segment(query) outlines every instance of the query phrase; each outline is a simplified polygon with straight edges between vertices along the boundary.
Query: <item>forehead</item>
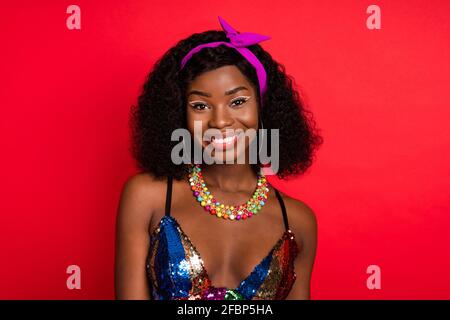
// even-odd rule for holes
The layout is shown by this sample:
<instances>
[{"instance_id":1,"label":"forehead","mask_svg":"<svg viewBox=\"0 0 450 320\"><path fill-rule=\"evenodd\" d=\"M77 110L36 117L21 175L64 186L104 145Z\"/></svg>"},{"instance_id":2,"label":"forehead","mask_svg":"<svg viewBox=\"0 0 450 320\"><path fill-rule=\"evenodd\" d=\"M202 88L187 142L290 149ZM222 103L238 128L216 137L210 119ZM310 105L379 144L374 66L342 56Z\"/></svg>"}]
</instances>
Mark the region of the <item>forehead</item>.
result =
<instances>
[{"instance_id":1,"label":"forehead","mask_svg":"<svg viewBox=\"0 0 450 320\"><path fill-rule=\"evenodd\" d=\"M253 87L248 80L236 66L232 65L230 66L225 66L209 71L205 72L198 76L189 84L188 89L195 89L214 93L216 92L222 94L226 91L238 86L243 85L247 86L249 89Z\"/></svg>"}]
</instances>

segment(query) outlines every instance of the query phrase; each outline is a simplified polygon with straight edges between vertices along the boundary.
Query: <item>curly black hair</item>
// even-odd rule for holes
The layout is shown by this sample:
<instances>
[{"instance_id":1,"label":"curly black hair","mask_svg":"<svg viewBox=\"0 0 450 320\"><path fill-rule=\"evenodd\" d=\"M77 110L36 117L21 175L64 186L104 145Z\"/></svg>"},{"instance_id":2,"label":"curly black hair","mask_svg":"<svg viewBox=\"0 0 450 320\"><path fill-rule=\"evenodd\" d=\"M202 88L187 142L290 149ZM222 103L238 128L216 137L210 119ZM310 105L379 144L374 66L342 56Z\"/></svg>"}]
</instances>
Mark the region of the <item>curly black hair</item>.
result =
<instances>
[{"instance_id":1,"label":"curly black hair","mask_svg":"<svg viewBox=\"0 0 450 320\"><path fill-rule=\"evenodd\" d=\"M223 45L213 48L205 48L193 55L182 70L180 70L181 60L192 48L204 43L229 40L223 31L210 30L202 33L195 33L179 42L158 59L146 79L136 105L131 106L130 123L132 136L131 152L141 171L152 173L157 178L171 176L178 180L185 178L188 171L188 164L175 165L171 160L171 149L179 142L170 140L172 131L178 128L187 128L186 115L187 98L186 93L187 85L200 74L226 65L235 65L255 87L259 103L259 87L256 72L250 63L236 50ZM278 177L285 180L288 176L302 174L311 166L316 150L323 142L313 119L311 112L307 110L295 86L295 81L286 74L284 66L276 61L260 45L256 44L248 47L261 62L267 72L267 91L263 98L263 107L258 111L265 129L279 129L279 164ZM258 172L260 164L252 165L253 171Z\"/></svg>"}]
</instances>

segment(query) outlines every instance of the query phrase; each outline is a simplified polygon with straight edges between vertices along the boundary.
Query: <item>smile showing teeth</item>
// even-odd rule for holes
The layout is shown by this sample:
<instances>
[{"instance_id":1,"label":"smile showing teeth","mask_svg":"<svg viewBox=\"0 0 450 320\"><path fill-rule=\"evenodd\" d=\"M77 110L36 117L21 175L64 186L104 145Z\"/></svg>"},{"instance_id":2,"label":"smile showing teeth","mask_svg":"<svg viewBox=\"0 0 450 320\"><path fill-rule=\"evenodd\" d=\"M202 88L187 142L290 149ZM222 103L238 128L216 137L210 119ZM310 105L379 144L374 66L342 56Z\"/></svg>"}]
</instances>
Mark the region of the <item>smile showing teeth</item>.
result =
<instances>
[{"instance_id":1,"label":"smile showing teeth","mask_svg":"<svg viewBox=\"0 0 450 320\"><path fill-rule=\"evenodd\" d=\"M237 135L233 135L223 138L224 137L218 138L217 138L213 136L209 141L210 144L217 150L223 150L231 148L236 144L237 140Z\"/></svg>"},{"instance_id":2,"label":"smile showing teeth","mask_svg":"<svg viewBox=\"0 0 450 320\"><path fill-rule=\"evenodd\" d=\"M235 138L234 134L233 136L227 137L223 139L222 138L218 138L216 139L217 138L212 137L211 142L219 144L227 144L233 142Z\"/></svg>"}]
</instances>

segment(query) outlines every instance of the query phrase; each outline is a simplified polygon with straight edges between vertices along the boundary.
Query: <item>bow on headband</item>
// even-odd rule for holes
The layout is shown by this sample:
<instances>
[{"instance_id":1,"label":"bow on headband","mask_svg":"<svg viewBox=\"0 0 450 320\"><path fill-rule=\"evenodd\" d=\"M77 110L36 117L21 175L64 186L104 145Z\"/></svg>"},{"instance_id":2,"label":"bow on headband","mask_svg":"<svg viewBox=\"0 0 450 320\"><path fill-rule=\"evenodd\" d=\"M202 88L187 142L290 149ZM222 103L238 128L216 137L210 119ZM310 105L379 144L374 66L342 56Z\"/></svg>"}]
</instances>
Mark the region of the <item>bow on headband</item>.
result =
<instances>
[{"instance_id":1,"label":"bow on headband","mask_svg":"<svg viewBox=\"0 0 450 320\"><path fill-rule=\"evenodd\" d=\"M246 33L239 33L229 24L222 18L219 15L218 17L221 25L227 36L232 44L237 47L244 47L256 44L263 41L271 39L269 36L262 35L254 33L244 32Z\"/></svg>"},{"instance_id":2,"label":"bow on headband","mask_svg":"<svg viewBox=\"0 0 450 320\"><path fill-rule=\"evenodd\" d=\"M267 40L271 39L271 37L254 33L244 32L246 33L239 33L229 24L222 18L219 15L218 18L222 28L230 42L218 41L220 42L212 42L199 45L192 49L182 60L181 65L181 69L183 69L188 60L196 53L203 49L208 47L212 48L221 45L225 45L235 49L254 67L256 71L260 89L260 100L262 106L263 96L267 88L267 83L266 85L267 77L266 72L263 66L256 56L246 47Z\"/></svg>"}]
</instances>

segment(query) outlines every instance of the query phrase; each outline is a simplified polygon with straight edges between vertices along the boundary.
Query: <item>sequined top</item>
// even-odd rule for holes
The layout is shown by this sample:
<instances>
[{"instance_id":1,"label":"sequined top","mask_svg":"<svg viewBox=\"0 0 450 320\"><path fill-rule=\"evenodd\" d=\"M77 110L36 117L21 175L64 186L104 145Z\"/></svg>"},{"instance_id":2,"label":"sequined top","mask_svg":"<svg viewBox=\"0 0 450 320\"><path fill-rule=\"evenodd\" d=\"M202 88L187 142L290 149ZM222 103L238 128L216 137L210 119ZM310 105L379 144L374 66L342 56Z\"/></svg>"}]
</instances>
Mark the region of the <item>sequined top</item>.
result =
<instances>
[{"instance_id":1,"label":"sequined top","mask_svg":"<svg viewBox=\"0 0 450 320\"><path fill-rule=\"evenodd\" d=\"M276 195L282 209L285 231L269 252L245 279L241 281L237 288L216 287L212 284L200 254L175 218L170 215L170 207L172 188L172 179L168 178L166 201L166 213L150 236L150 248L147 258L146 271L151 291L152 299L161 300L284 300L288 295L297 277L294 268L294 261L298 253L298 249L293 232L289 228L285 205L279 193L275 188Z\"/></svg>"}]
</instances>

